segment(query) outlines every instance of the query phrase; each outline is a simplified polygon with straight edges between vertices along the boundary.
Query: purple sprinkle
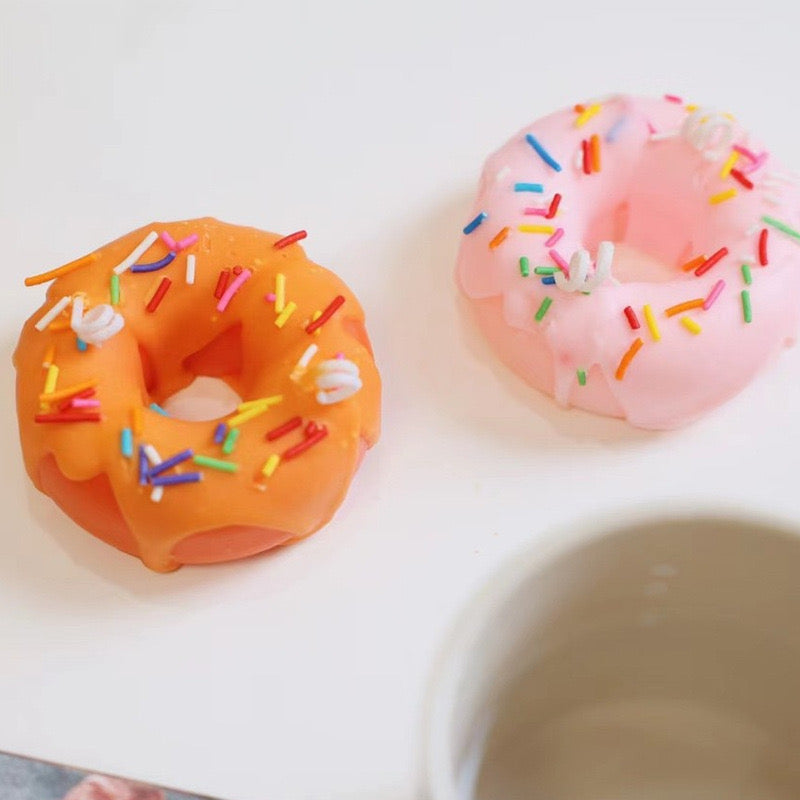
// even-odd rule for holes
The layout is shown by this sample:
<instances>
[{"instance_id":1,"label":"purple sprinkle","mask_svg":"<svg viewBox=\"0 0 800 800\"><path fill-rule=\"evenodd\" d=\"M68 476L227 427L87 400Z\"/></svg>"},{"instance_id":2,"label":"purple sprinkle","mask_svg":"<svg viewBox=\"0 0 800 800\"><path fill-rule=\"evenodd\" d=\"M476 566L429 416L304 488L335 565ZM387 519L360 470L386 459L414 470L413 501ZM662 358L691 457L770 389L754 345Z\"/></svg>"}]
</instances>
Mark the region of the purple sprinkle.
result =
<instances>
[{"instance_id":1,"label":"purple sprinkle","mask_svg":"<svg viewBox=\"0 0 800 800\"><path fill-rule=\"evenodd\" d=\"M139 484L143 486L147 484L148 476L148 469L149 465L145 451L144 446L139 445Z\"/></svg>"},{"instance_id":2,"label":"purple sprinkle","mask_svg":"<svg viewBox=\"0 0 800 800\"><path fill-rule=\"evenodd\" d=\"M201 482L202 476L201 472L188 472L190 473L175 474L157 477L152 478L150 482L154 486L168 486L180 484Z\"/></svg>"},{"instance_id":3,"label":"purple sprinkle","mask_svg":"<svg viewBox=\"0 0 800 800\"><path fill-rule=\"evenodd\" d=\"M214 433L213 441L217 444L222 444L227 434L227 427L226 423L222 422L216 426Z\"/></svg>"},{"instance_id":4,"label":"purple sprinkle","mask_svg":"<svg viewBox=\"0 0 800 800\"><path fill-rule=\"evenodd\" d=\"M187 449L176 454L164 460L159 464L151 468L148 472L148 478L152 481L155 477L185 461L193 457L194 453L191 449Z\"/></svg>"},{"instance_id":5,"label":"purple sprinkle","mask_svg":"<svg viewBox=\"0 0 800 800\"><path fill-rule=\"evenodd\" d=\"M159 261L143 264L136 264L131 267L131 272L136 273L141 273L157 271L169 265L176 257L176 252L171 252Z\"/></svg>"}]
</instances>

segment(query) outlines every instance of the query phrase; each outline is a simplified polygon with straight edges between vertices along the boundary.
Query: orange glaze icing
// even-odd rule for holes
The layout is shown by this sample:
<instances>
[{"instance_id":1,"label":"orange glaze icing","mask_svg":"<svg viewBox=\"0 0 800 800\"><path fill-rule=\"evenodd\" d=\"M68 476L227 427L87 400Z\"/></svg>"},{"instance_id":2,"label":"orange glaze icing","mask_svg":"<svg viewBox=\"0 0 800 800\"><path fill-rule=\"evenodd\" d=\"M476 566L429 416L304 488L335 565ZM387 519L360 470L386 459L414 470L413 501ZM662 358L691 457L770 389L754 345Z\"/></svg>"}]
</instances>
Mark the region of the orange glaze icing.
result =
<instances>
[{"instance_id":1,"label":"orange glaze icing","mask_svg":"<svg viewBox=\"0 0 800 800\"><path fill-rule=\"evenodd\" d=\"M341 503L365 450L375 443L379 434L380 383L358 300L336 275L308 260L298 243L274 250L278 235L206 218L181 222L153 223L100 248L95 259L51 283L45 304L25 323L16 352L18 419L26 468L34 484L91 533L125 551L139 556L150 569L167 572L185 563L206 563L240 558L307 536L326 523ZM110 302L110 278L114 269L152 231L166 231L177 242L196 232L200 239L159 272L147 273L124 272L120 277L121 299L116 310L125 317L124 329L99 347L78 351L75 334L68 326L69 308L43 333L33 327L47 309L65 295L85 294L86 308ZM218 420L199 422L164 417L152 409L200 375L222 378L245 401L280 395L284 398L260 416L242 424L234 452L226 456L212 438ZM42 366L52 345L59 373L56 391L96 378L102 421L36 424L46 371ZM217 472L186 461L167 473L202 472L202 482L165 487L162 501L151 501L151 487L138 485L138 445L151 443L164 459L185 449L240 465L236 473ZM358 366L363 386L352 397L324 406L315 399L314 364L341 354ZM260 472L270 454L281 454L304 439L306 423L326 426L329 435L294 459L281 461L270 478ZM238 266L253 273L223 312L218 312L214 292L221 269ZM274 291L277 273L286 275L286 300L298 306L282 328L276 327L274 306L264 296ZM304 330L315 311L322 311L339 294L346 301L315 334ZM141 409L141 433L134 435L134 456L124 458L120 444L122 429L132 427L135 407ZM265 433L295 416L302 416L303 426L270 443ZM320 347L301 380L290 378L293 368L312 342ZM173 282L155 313L146 312L146 303L164 276ZM160 238L138 259L138 263L156 262L169 252ZM195 285L186 284L186 258L196 255Z\"/></svg>"}]
</instances>

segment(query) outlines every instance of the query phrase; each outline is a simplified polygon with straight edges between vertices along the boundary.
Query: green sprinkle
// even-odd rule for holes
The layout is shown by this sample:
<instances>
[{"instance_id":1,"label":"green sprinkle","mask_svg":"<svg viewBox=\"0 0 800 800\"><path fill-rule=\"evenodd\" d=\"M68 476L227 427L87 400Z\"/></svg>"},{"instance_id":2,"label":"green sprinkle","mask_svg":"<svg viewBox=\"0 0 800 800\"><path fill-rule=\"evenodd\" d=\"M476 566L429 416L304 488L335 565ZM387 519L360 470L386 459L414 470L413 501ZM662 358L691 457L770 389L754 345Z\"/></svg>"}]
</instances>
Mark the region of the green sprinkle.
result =
<instances>
[{"instance_id":1,"label":"green sprinkle","mask_svg":"<svg viewBox=\"0 0 800 800\"><path fill-rule=\"evenodd\" d=\"M535 319L538 323L543 319L549 308L552 303L552 299L548 296L543 299L541 304L538 310L535 315Z\"/></svg>"},{"instance_id":2,"label":"green sprinkle","mask_svg":"<svg viewBox=\"0 0 800 800\"><path fill-rule=\"evenodd\" d=\"M743 313L745 323L750 323L752 320L752 312L750 294L748 290L742 290L741 295L742 299L742 303Z\"/></svg>"},{"instance_id":3,"label":"green sprinkle","mask_svg":"<svg viewBox=\"0 0 800 800\"><path fill-rule=\"evenodd\" d=\"M586 386L587 379L586 372L582 369L577 369L577 378L580 386Z\"/></svg>"},{"instance_id":4,"label":"green sprinkle","mask_svg":"<svg viewBox=\"0 0 800 800\"><path fill-rule=\"evenodd\" d=\"M222 448L222 452L226 455L230 455L233 451L240 434L240 429L236 428L232 428L228 433L224 441Z\"/></svg>"},{"instance_id":5,"label":"green sprinkle","mask_svg":"<svg viewBox=\"0 0 800 800\"><path fill-rule=\"evenodd\" d=\"M547 266L536 266L533 272L537 275L543 275L547 276L554 275L557 270L557 267Z\"/></svg>"},{"instance_id":6,"label":"green sprinkle","mask_svg":"<svg viewBox=\"0 0 800 800\"><path fill-rule=\"evenodd\" d=\"M237 472L239 468L238 464L217 459L202 455L195 455L193 458L194 463L199 466L224 472L231 473Z\"/></svg>"},{"instance_id":7,"label":"green sprinkle","mask_svg":"<svg viewBox=\"0 0 800 800\"><path fill-rule=\"evenodd\" d=\"M112 274L110 281L110 301L112 306L116 306L119 305L120 299L120 279L118 274Z\"/></svg>"},{"instance_id":8,"label":"green sprinkle","mask_svg":"<svg viewBox=\"0 0 800 800\"><path fill-rule=\"evenodd\" d=\"M746 285L752 285L752 279L751 268L749 264L743 263L741 266L741 268L743 279Z\"/></svg>"},{"instance_id":9,"label":"green sprinkle","mask_svg":"<svg viewBox=\"0 0 800 800\"><path fill-rule=\"evenodd\" d=\"M800 241L800 233L784 223L769 216L763 216L762 221L780 231Z\"/></svg>"},{"instance_id":10,"label":"green sprinkle","mask_svg":"<svg viewBox=\"0 0 800 800\"><path fill-rule=\"evenodd\" d=\"M528 256L522 256L519 260L520 272L523 277L528 277L530 273L529 260Z\"/></svg>"}]
</instances>

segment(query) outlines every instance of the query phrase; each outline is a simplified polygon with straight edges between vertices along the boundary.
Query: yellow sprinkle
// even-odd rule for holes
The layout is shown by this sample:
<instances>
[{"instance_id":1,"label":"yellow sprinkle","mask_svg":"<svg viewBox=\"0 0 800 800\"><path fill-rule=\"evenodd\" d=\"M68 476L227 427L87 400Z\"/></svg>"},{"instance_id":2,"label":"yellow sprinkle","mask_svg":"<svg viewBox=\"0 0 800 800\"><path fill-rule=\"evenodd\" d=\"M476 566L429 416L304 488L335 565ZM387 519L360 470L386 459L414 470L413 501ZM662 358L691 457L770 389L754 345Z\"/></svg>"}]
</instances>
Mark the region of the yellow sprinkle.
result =
<instances>
[{"instance_id":1,"label":"yellow sprinkle","mask_svg":"<svg viewBox=\"0 0 800 800\"><path fill-rule=\"evenodd\" d=\"M575 126L580 128L601 110L601 105L596 103L588 106L575 120Z\"/></svg>"},{"instance_id":2,"label":"yellow sprinkle","mask_svg":"<svg viewBox=\"0 0 800 800\"><path fill-rule=\"evenodd\" d=\"M260 416L266 412L275 402L271 403L265 400L244 410L227 420L228 428L233 428Z\"/></svg>"},{"instance_id":3,"label":"yellow sprinkle","mask_svg":"<svg viewBox=\"0 0 800 800\"><path fill-rule=\"evenodd\" d=\"M134 406L131 410L131 424L133 435L140 436L143 430L143 419L142 408L139 406Z\"/></svg>"},{"instance_id":4,"label":"yellow sprinkle","mask_svg":"<svg viewBox=\"0 0 800 800\"><path fill-rule=\"evenodd\" d=\"M55 391L58 379L59 371L59 367L56 365L51 363L48 369L45 382L44 391L44 395L52 395Z\"/></svg>"},{"instance_id":5,"label":"yellow sprinkle","mask_svg":"<svg viewBox=\"0 0 800 800\"><path fill-rule=\"evenodd\" d=\"M280 462L280 455L276 454L271 454L262 468L262 475L267 478L272 476Z\"/></svg>"},{"instance_id":6,"label":"yellow sprinkle","mask_svg":"<svg viewBox=\"0 0 800 800\"><path fill-rule=\"evenodd\" d=\"M661 337L660 331L657 325L656 320L650 305L646 304L643 308L644 316L653 341L659 341Z\"/></svg>"},{"instance_id":7,"label":"yellow sprinkle","mask_svg":"<svg viewBox=\"0 0 800 800\"><path fill-rule=\"evenodd\" d=\"M553 234L555 231L555 227L548 225L518 225L518 231L525 233L548 234Z\"/></svg>"},{"instance_id":8,"label":"yellow sprinkle","mask_svg":"<svg viewBox=\"0 0 800 800\"><path fill-rule=\"evenodd\" d=\"M683 316L680 320L684 327L693 334L696 335L700 333L702 329L700 325L691 318L687 316Z\"/></svg>"},{"instance_id":9,"label":"yellow sprinkle","mask_svg":"<svg viewBox=\"0 0 800 800\"><path fill-rule=\"evenodd\" d=\"M685 108L687 112L691 113L697 110L699 106L696 104L686 104Z\"/></svg>"},{"instance_id":10,"label":"yellow sprinkle","mask_svg":"<svg viewBox=\"0 0 800 800\"><path fill-rule=\"evenodd\" d=\"M730 174L732 169L738 160L740 154L736 151L732 151L730 155L724 164L722 168L719 176L723 179L727 178Z\"/></svg>"},{"instance_id":11,"label":"yellow sprinkle","mask_svg":"<svg viewBox=\"0 0 800 800\"><path fill-rule=\"evenodd\" d=\"M285 307L275 320L275 325L280 328L282 328L286 322L293 313L297 307L295 301L290 301Z\"/></svg>"},{"instance_id":12,"label":"yellow sprinkle","mask_svg":"<svg viewBox=\"0 0 800 800\"><path fill-rule=\"evenodd\" d=\"M279 404L283 399L283 395L275 395L243 402L237 408L237 412L243 412L256 407L270 407Z\"/></svg>"},{"instance_id":13,"label":"yellow sprinkle","mask_svg":"<svg viewBox=\"0 0 800 800\"><path fill-rule=\"evenodd\" d=\"M718 204L730 199L736 196L737 190L733 188L727 190L714 195L709 198L709 202L712 204Z\"/></svg>"},{"instance_id":14,"label":"yellow sprinkle","mask_svg":"<svg viewBox=\"0 0 800 800\"><path fill-rule=\"evenodd\" d=\"M275 296L274 309L277 315L283 312L285 308L285 285L286 281L284 273L277 273L275 280Z\"/></svg>"},{"instance_id":15,"label":"yellow sprinkle","mask_svg":"<svg viewBox=\"0 0 800 800\"><path fill-rule=\"evenodd\" d=\"M51 344L48 348L45 354L42 365L44 369L48 369L54 361L55 355L55 345Z\"/></svg>"}]
</instances>

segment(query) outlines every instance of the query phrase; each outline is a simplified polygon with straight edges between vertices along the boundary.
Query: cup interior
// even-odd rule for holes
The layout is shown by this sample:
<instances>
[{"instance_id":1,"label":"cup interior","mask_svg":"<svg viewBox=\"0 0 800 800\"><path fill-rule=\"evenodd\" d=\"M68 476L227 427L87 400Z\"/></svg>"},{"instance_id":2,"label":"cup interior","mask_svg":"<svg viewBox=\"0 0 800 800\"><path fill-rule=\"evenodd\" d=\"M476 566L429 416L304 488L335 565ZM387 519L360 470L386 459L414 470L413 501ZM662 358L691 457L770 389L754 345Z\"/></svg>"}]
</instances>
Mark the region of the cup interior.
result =
<instances>
[{"instance_id":1,"label":"cup interior","mask_svg":"<svg viewBox=\"0 0 800 800\"><path fill-rule=\"evenodd\" d=\"M428 756L429 795L435 800L786 800L800 798L800 536L771 523L720 516L645 520L592 538L547 563L529 567L524 560L497 577L474 604L446 655L434 690Z\"/></svg>"}]
</instances>

